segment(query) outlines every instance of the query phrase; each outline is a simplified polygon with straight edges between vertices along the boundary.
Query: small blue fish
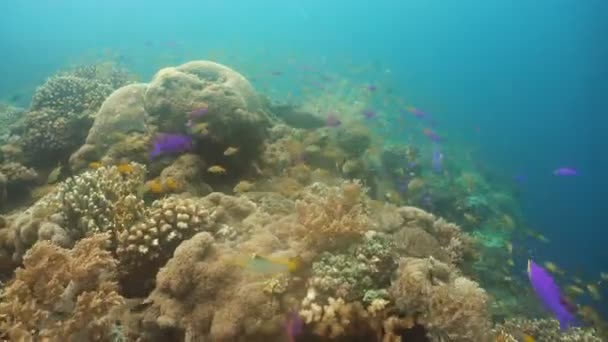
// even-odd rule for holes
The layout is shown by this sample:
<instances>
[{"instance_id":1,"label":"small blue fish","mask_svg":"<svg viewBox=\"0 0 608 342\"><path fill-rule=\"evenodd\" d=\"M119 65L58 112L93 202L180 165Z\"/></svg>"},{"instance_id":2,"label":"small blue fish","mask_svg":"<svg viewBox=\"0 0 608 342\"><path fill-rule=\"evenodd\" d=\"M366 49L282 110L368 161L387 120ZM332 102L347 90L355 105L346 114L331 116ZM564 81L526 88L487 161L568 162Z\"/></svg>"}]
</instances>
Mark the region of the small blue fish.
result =
<instances>
[{"instance_id":1,"label":"small blue fish","mask_svg":"<svg viewBox=\"0 0 608 342\"><path fill-rule=\"evenodd\" d=\"M154 146L153 150L150 155L150 158L153 159L164 154L177 154L185 152L191 150L193 146L193 141L191 137L186 135L181 134L177 134L159 133L154 140Z\"/></svg>"}]
</instances>

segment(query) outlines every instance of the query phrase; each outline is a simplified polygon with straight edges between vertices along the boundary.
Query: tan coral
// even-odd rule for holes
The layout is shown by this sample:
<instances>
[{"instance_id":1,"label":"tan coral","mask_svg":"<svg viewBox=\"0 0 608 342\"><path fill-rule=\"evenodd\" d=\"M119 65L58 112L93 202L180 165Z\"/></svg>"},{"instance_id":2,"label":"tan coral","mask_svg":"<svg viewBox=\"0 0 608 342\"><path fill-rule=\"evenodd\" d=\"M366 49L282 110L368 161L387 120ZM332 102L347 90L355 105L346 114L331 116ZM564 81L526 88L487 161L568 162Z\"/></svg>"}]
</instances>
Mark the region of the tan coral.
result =
<instances>
[{"instance_id":1,"label":"tan coral","mask_svg":"<svg viewBox=\"0 0 608 342\"><path fill-rule=\"evenodd\" d=\"M404 221L402 230L411 229L422 229L432 236L439 244L441 251L431 250L425 252L442 260L457 264L461 263L465 259L475 256L474 245L474 239L468 234L462 231L458 225L448 222L442 218L438 218L431 214L419 208L405 206L398 209ZM423 257L427 255L415 255ZM433 247L436 244L432 243Z\"/></svg>"},{"instance_id":2,"label":"tan coral","mask_svg":"<svg viewBox=\"0 0 608 342\"><path fill-rule=\"evenodd\" d=\"M320 183L316 183L309 187L300 200L296 201L296 207L298 226L295 232L303 238L304 243L308 248L320 251L335 247L347 245L355 241L363 235L370 227L369 217L365 214L363 203L365 191L361 189L361 184L354 182L346 182L340 187L328 187Z\"/></svg>"},{"instance_id":3,"label":"tan coral","mask_svg":"<svg viewBox=\"0 0 608 342\"><path fill-rule=\"evenodd\" d=\"M157 276L157 286L148 299L153 303L146 320L160 326L177 328L185 332L185 341L236 341L237 337L266 336L275 336L281 331L283 318L280 308L280 303L274 295L268 295L263 291L264 285L263 278L253 272L245 272L242 268L231 262L234 252L225 246L215 243L213 237L208 232L203 232L182 243L175 251L174 256L160 271Z\"/></svg>"},{"instance_id":4,"label":"tan coral","mask_svg":"<svg viewBox=\"0 0 608 342\"><path fill-rule=\"evenodd\" d=\"M110 316L112 310L123 303L123 299L117 292L117 284L112 281L117 265L110 252L105 250L108 236L104 235L95 235L77 242L73 250L63 249L45 241L40 242L30 249L24 258L24 266L16 271L15 278L5 289L0 302L0 330L14 340L30 340L34 339L103 341L109 338L114 323Z\"/></svg>"},{"instance_id":5,"label":"tan coral","mask_svg":"<svg viewBox=\"0 0 608 342\"><path fill-rule=\"evenodd\" d=\"M482 288L475 282L459 275L453 267L431 258L426 259L414 258L406 258L402 259L397 275L389 290L390 295L399 310L408 315L415 315L418 321L431 335L449 339L451 341L484 341L488 338L490 330L490 321L488 309L488 296Z\"/></svg>"}]
</instances>

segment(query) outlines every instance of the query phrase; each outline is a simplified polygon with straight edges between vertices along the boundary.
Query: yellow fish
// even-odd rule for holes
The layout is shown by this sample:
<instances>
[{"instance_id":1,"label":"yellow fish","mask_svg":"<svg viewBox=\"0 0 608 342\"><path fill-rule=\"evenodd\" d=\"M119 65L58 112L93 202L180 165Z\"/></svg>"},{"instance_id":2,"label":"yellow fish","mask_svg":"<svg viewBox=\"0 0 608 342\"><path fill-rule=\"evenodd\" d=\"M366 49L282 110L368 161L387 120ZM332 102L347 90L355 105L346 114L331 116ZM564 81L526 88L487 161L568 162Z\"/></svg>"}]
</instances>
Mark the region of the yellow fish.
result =
<instances>
[{"instance_id":1,"label":"yellow fish","mask_svg":"<svg viewBox=\"0 0 608 342\"><path fill-rule=\"evenodd\" d=\"M563 275L566 273L558 267L555 263L549 261L544 263L545 268L552 273L560 275L564 276Z\"/></svg>"},{"instance_id":2,"label":"yellow fish","mask_svg":"<svg viewBox=\"0 0 608 342\"><path fill-rule=\"evenodd\" d=\"M214 165L210 167L206 170L210 173L217 174L224 174L226 173L226 169L223 167L219 165Z\"/></svg>"},{"instance_id":3,"label":"yellow fish","mask_svg":"<svg viewBox=\"0 0 608 342\"><path fill-rule=\"evenodd\" d=\"M224 156L231 156L237 153L238 153L239 149L240 148L234 147L229 147L223 152Z\"/></svg>"},{"instance_id":4,"label":"yellow fish","mask_svg":"<svg viewBox=\"0 0 608 342\"><path fill-rule=\"evenodd\" d=\"M207 122L203 122L195 125L191 128L192 132L192 133L200 135L207 135L209 132L208 128L208 124Z\"/></svg>"},{"instance_id":5,"label":"yellow fish","mask_svg":"<svg viewBox=\"0 0 608 342\"><path fill-rule=\"evenodd\" d=\"M103 166L101 162L92 162L88 164L89 168L95 170L101 168Z\"/></svg>"},{"instance_id":6,"label":"yellow fish","mask_svg":"<svg viewBox=\"0 0 608 342\"><path fill-rule=\"evenodd\" d=\"M118 165L117 168L119 172L120 173L124 175L133 173L134 171L134 166L129 163L123 162Z\"/></svg>"},{"instance_id":7,"label":"yellow fish","mask_svg":"<svg viewBox=\"0 0 608 342\"><path fill-rule=\"evenodd\" d=\"M530 335L524 333L523 335L522 342L535 342L535 338Z\"/></svg>"},{"instance_id":8,"label":"yellow fish","mask_svg":"<svg viewBox=\"0 0 608 342\"><path fill-rule=\"evenodd\" d=\"M254 254L246 258L237 258L236 263L245 268L258 273L266 274L283 273L281 272L294 273L300 269L302 262L299 257L291 258L279 258L265 257L255 254Z\"/></svg>"},{"instance_id":9,"label":"yellow fish","mask_svg":"<svg viewBox=\"0 0 608 342\"><path fill-rule=\"evenodd\" d=\"M601 298L601 296L599 290L597 286L593 284L589 284L586 286L590 296L595 300L600 300Z\"/></svg>"},{"instance_id":10,"label":"yellow fish","mask_svg":"<svg viewBox=\"0 0 608 342\"><path fill-rule=\"evenodd\" d=\"M566 292L567 292L572 295L575 296L581 295L585 293L585 290L582 288L578 286L574 285L570 285L566 287Z\"/></svg>"}]
</instances>

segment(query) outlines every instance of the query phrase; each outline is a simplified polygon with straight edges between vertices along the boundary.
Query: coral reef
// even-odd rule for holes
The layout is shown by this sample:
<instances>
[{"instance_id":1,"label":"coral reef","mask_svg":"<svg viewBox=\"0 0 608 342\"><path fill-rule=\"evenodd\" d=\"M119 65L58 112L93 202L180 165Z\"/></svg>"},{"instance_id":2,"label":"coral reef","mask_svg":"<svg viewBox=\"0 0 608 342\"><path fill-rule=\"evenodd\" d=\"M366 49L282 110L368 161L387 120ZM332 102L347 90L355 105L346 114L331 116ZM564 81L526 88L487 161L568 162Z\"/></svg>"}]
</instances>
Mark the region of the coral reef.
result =
<instances>
[{"instance_id":1,"label":"coral reef","mask_svg":"<svg viewBox=\"0 0 608 342\"><path fill-rule=\"evenodd\" d=\"M157 276L157 287L148 299L152 306L145 318L152 324L165 328L172 328L184 331L186 341L210 340L215 341L230 341L243 340L246 336L251 340L255 340L254 336L276 336L282 328L283 317L280 310L280 301L263 291L265 285L258 274L241 271L239 267L231 262L228 256L232 253L227 247L217 244L209 233L203 231L181 244L175 251L173 258L160 271ZM191 305L202 302L206 305Z\"/></svg>"},{"instance_id":2,"label":"coral reef","mask_svg":"<svg viewBox=\"0 0 608 342\"><path fill-rule=\"evenodd\" d=\"M369 231L361 242L351 246L346 253L334 253L324 252L312 265L312 271L308 282L308 286L315 289L319 294L326 297L341 298L349 302L356 301L369 304L376 299L386 299L388 295L387 289L390 284L390 277L397 266L395 259L394 247L389 237Z\"/></svg>"},{"instance_id":3,"label":"coral reef","mask_svg":"<svg viewBox=\"0 0 608 342\"><path fill-rule=\"evenodd\" d=\"M71 157L70 162L72 169L76 170L84 168L90 162L102 159L110 148L111 146L124 140L132 133L138 133L147 134L149 129L146 124L146 119L147 115L144 108L143 96L147 85L138 83L127 85L115 91L104 101L95 117L95 121L88 133L85 144L76 152ZM113 157L117 158L130 156L119 155ZM136 161L139 158L129 158Z\"/></svg>"},{"instance_id":4,"label":"coral reef","mask_svg":"<svg viewBox=\"0 0 608 342\"><path fill-rule=\"evenodd\" d=\"M23 259L23 267L15 271L15 278L5 287L0 299L0 332L4 338L16 341L33 340L104 341L110 338L113 327L112 310L123 304L123 299L118 293L117 283L112 281L117 269L117 263L112 257L111 253L105 249L107 242L107 235L94 235L80 241L70 250L59 247L44 241L39 242L30 249Z\"/></svg>"},{"instance_id":5,"label":"coral reef","mask_svg":"<svg viewBox=\"0 0 608 342\"><path fill-rule=\"evenodd\" d=\"M397 273L397 277L393 282L389 290L390 297L394 299L398 309L409 315L414 315L419 323L423 324L431 336L447 336L450 341L482 341L487 340L491 325L487 309L488 295L473 281L458 275L456 271L448 265L436 260L431 257L426 259L414 258L405 258L401 260Z\"/></svg>"},{"instance_id":6,"label":"coral reef","mask_svg":"<svg viewBox=\"0 0 608 342\"><path fill-rule=\"evenodd\" d=\"M136 195L144 182L145 166L134 163L102 167L96 170L92 170L68 179L60 185L55 199L58 203L63 225L69 228L69 234L75 240L91 232L114 232L119 230L118 221L125 218L121 214L133 214L124 211L129 207L125 201L137 202L137 199L127 199ZM135 222L140 216L136 213L131 221ZM133 209L138 209L136 204ZM127 222L121 222L122 226Z\"/></svg>"},{"instance_id":7,"label":"coral reef","mask_svg":"<svg viewBox=\"0 0 608 342\"><path fill-rule=\"evenodd\" d=\"M94 66L84 66L71 71L58 74L48 79L46 83L37 89L33 97L30 110L25 116L23 126L23 133L20 140L20 144L28 154L28 160L32 163L50 162L49 158L63 155L71 152L81 144L92 122L92 117L105 99L109 96L116 87L124 85L128 82L127 74L109 66L106 71L99 71L105 68Z\"/></svg>"},{"instance_id":8,"label":"coral reef","mask_svg":"<svg viewBox=\"0 0 608 342\"><path fill-rule=\"evenodd\" d=\"M10 135L11 129L18 121L22 116L25 110L1 103L0 104L0 145L1 145L7 142Z\"/></svg>"},{"instance_id":9,"label":"coral reef","mask_svg":"<svg viewBox=\"0 0 608 342\"><path fill-rule=\"evenodd\" d=\"M300 199L296 201L296 206L298 225L295 232L300 235L308 250L322 251L347 246L361 238L370 227L369 217L365 214L363 199L364 201L365 190L359 182L345 182L339 187L328 187L320 183L316 183L307 188L307 191L302 194Z\"/></svg>"},{"instance_id":10,"label":"coral reef","mask_svg":"<svg viewBox=\"0 0 608 342\"><path fill-rule=\"evenodd\" d=\"M116 253L121 266L121 278L135 279L140 282L154 276L159 267L163 265L168 260L179 243L188 239L198 232L212 229L215 222L215 216L204 207L202 202L191 199L172 196L155 202L141 216L141 221L117 232L117 242Z\"/></svg>"},{"instance_id":11,"label":"coral reef","mask_svg":"<svg viewBox=\"0 0 608 342\"><path fill-rule=\"evenodd\" d=\"M523 339L524 334L530 336L537 341L572 342L576 341L584 342L600 342L602 340L592 328L570 328L564 332L560 330L559 322L554 319L535 319L513 318L501 324L499 324L493 329L498 336L512 336L518 340Z\"/></svg>"},{"instance_id":12,"label":"coral reef","mask_svg":"<svg viewBox=\"0 0 608 342\"><path fill-rule=\"evenodd\" d=\"M441 218L436 218L434 215L416 207L401 207L398 211L401 215L404 223L401 229L395 233L398 250L405 255L420 257L433 256L443 261L459 264L468 258L474 257L474 239L460 229L457 225L448 222Z\"/></svg>"},{"instance_id":13,"label":"coral reef","mask_svg":"<svg viewBox=\"0 0 608 342\"><path fill-rule=\"evenodd\" d=\"M159 131L168 132L184 132L187 126L188 120L193 120L192 125L204 122L209 133L206 139L221 147L222 151L231 146L239 146L243 154L256 156L265 137L268 119L264 113L258 97L250 84L242 75L223 65L207 61L194 61L175 67L171 67L160 70L149 84L144 96L146 110ZM189 118L187 113L195 112Z\"/></svg>"}]
</instances>

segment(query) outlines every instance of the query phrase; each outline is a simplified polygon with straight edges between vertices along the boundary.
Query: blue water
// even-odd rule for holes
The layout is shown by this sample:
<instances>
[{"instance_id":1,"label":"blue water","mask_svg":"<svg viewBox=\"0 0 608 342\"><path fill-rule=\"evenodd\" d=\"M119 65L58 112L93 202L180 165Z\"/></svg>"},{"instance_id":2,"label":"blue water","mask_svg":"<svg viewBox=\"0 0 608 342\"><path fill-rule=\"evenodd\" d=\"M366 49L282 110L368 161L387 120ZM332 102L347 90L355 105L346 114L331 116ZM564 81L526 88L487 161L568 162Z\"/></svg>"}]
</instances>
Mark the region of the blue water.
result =
<instances>
[{"instance_id":1,"label":"blue water","mask_svg":"<svg viewBox=\"0 0 608 342\"><path fill-rule=\"evenodd\" d=\"M488 1L402 0L347 1L307 0L216 0L174 1L108 0L5 0L0 6L0 98L21 92L28 94L59 68L70 64L100 59L113 59L136 71L144 81L161 67L196 59L214 59L260 80L256 84L257 89L280 98L287 96L287 89L298 94L299 68L305 65L333 74L347 74L363 83L378 84L380 94L390 85L391 93L433 114L438 123L437 129L447 136L445 143L469 145L492 178L518 188L527 223L551 239L549 244L530 243L531 254L539 259L555 261L566 269L582 273L591 278L608 269L607 180L608 163L604 135L608 126L608 2L604 0L506 0ZM553 176L552 170L564 166L576 167L580 172L578 177L566 178ZM277 80L267 75L279 70L286 75ZM517 184L512 177L525 174L525 181Z\"/></svg>"}]
</instances>

